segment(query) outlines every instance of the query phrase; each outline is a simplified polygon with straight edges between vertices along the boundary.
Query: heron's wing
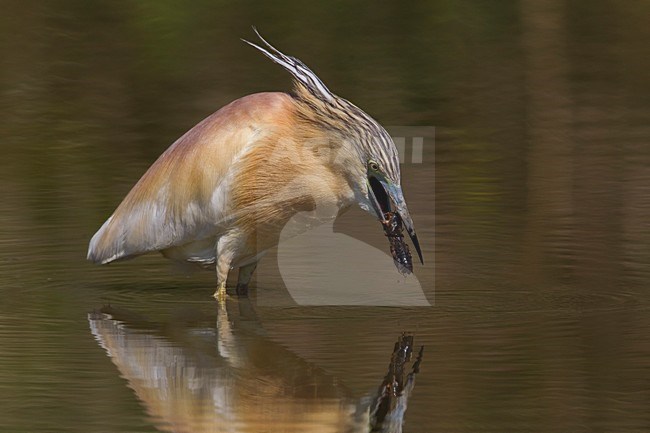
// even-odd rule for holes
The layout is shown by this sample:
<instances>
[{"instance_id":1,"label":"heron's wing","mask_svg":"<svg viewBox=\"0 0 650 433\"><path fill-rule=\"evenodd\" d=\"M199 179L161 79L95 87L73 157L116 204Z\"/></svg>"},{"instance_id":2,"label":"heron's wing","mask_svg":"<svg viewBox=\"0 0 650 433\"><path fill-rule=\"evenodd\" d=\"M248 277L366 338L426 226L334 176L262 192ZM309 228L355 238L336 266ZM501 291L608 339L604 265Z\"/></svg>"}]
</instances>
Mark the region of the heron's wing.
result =
<instances>
[{"instance_id":1,"label":"heron's wing","mask_svg":"<svg viewBox=\"0 0 650 433\"><path fill-rule=\"evenodd\" d=\"M88 259L98 263L104 263L170 247L182 245L218 234L227 220L232 217L229 194L235 163L258 142L273 133L274 125L285 122L292 112L293 99L285 93L261 93L242 98L224 107L198 124L175 142L147 171L90 241Z\"/></svg>"}]
</instances>

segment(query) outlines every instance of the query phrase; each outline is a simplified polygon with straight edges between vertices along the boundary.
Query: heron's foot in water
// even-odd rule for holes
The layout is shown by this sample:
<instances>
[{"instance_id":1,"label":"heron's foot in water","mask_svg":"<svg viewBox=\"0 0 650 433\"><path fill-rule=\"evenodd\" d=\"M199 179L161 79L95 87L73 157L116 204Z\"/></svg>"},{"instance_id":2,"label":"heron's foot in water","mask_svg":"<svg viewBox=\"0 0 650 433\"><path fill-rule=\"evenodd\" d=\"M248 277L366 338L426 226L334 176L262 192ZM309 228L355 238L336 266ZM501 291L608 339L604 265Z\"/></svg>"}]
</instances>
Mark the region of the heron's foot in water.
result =
<instances>
[{"instance_id":1,"label":"heron's foot in water","mask_svg":"<svg viewBox=\"0 0 650 433\"><path fill-rule=\"evenodd\" d=\"M220 303L224 303L228 296L226 289L226 285L225 282L223 283L219 283L217 287L217 289L213 295L216 300Z\"/></svg>"}]
</instances>

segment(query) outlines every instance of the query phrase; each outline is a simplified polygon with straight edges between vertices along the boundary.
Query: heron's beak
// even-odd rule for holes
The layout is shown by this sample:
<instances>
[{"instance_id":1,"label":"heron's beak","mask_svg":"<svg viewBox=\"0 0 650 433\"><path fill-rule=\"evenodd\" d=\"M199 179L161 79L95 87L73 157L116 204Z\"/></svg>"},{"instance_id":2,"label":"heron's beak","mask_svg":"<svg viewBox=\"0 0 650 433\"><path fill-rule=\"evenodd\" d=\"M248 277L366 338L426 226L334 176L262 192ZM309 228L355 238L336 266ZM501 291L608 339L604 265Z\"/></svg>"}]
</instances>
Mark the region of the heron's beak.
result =
<instances>
[{"instance_id":1,"label":"heron's beak","mask_svg":"<svg viewBox=\"0 0 650 433\"><path fill-rule=\"evenodd\" d=\"M423 258L417 235L414 228L413 222L406 204L401 187L386 181L371 177L369 180L371 203L380 220L384 222L384 214L393 208L398 213L417 252L421 263L423 264Z\"/></svg>"}]
</instances>

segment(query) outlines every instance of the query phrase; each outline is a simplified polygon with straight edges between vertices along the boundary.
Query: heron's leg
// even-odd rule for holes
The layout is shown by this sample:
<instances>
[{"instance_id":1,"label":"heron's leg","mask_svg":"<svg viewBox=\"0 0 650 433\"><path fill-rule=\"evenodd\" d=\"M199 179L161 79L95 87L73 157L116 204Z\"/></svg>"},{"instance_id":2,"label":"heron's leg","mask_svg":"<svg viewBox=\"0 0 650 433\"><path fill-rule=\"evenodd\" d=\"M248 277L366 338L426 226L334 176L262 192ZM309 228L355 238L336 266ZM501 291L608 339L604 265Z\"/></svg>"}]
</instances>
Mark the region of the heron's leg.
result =
<instances>
[{"instance_id":1,"label":"heron's leg","mask_svg":"<svg viewBox=\"0 0 650 433\"><path fill-rule=\"evenodd\" d=\"M238 280L236 290L237 296L246 296L248 293L248 286L254 272L257 266L257 262L254 262L247 265L240 267L239 272Z\"/></svg>"},{"instance_id":2,"label":"heron's leg","mask_svg":"<svg viewBox=\"0 0 650 433\"><path fill-rule=\"evenodd\" d=\"M231 258L231 254L224 252L220 254L219 251L219 245L217 251L217 262L216 266L217 280L217 289L213 295L218 301L223 302L227 295L226 290L226 286L228 274L230 270L232 257ZM221 241L218 243L221 244Z\"/></svg>"}]
</instances>

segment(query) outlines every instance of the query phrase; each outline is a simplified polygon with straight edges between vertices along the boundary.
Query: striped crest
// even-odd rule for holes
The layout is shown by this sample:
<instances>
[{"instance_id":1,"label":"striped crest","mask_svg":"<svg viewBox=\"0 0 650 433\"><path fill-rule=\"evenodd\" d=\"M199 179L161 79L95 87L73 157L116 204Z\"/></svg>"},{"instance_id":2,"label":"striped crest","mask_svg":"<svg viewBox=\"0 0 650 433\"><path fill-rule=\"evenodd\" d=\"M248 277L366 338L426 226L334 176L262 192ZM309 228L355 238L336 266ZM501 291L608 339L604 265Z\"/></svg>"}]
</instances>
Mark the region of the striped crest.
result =
<instances>
[{"instance_id":1,"label":"striped crest","mask_svg":"<svg viewBox=\"0 0 650 433\"><path fill-rule=\"evenodd\" d=\"M335 97L332 93L318 77L315 73L308 68L302 61L294 57L285 55L270 44L260 35L256 28L252 27L259 38L268 49L264 48L244 39L241 40L260 51L274 62L282 66L301 84L317 98L330 102L334 102Z\"/></svg>"},{"instance_id":2,"label":"striped crest","mask_svg":"<svg viewBox=\"0 0 650 433\"><path fill-rule=\"evenodd\" d=\"M347 131L360 138L356 143L364 159L364 164L370 159L375 159L383 165L387 173L396 184L400 185L399 155L391 137L379 123L366 113L351 102L332 93L316 74L297 58L284 54L274 47L261 36L254 26L253 29L266 48L246 40L241 40L257 49L274 62L282 66L293 76L300 90L305 90L312 98L307 101L313 115L321 122L327 124L333 128Z\"/></svg>"}]
</instances>

